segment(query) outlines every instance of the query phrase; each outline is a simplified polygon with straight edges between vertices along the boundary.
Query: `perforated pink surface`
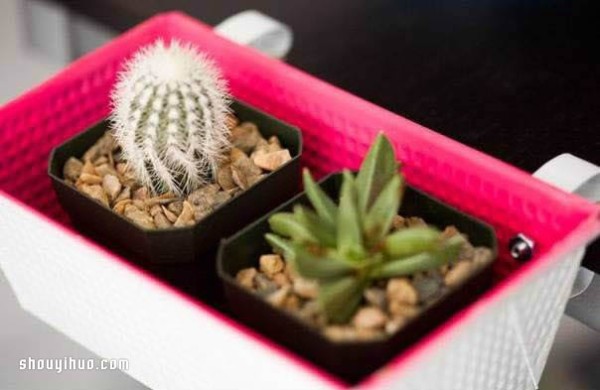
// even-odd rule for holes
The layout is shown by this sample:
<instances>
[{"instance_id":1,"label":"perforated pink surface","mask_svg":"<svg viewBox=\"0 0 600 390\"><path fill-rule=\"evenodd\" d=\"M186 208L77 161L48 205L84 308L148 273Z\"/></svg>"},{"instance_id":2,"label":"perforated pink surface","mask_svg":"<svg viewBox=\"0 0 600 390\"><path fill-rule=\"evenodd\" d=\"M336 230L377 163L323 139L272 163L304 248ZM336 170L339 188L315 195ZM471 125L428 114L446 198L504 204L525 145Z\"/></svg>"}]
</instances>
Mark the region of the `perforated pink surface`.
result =
<instances>
[{"instance_id":1,"label":"perforated pink surface","mask_svg":"<svg viewBox=\"0 0 600 390\"><path fill-rule=\"evenodd\" d=\"M141 46L160 38L167 39L173 38L194 43L213 57L222 68L235 96L301 128L305 139L304 163L320 175L347 167L355 168L378 130L384 130L392 139L408 180L414 185L493 225L497 231L501 252L497 269L498 283L477 305L483 307L486 301L505 289L516 288L526 276L593 238L599 232L598 209L580 198L559 191L502 162L476 151L336 88L281 62L265 57L252 49L239 46L212 33L210 28L180 13L168 13L153 18L78 61L49 81L4 107L0 111L0 190L54 220L68 226L68 220L56 200L45 171L50 150L64 140L106 116L109 105L109 93L120 65ZM505 251L507 240L518 232L525 232L538 243L537 257L525 266L518 268ZM395 364L407 361L422 347L459 325L463 317L459 316L403 356Z\"/></svg>"}]
</instances>

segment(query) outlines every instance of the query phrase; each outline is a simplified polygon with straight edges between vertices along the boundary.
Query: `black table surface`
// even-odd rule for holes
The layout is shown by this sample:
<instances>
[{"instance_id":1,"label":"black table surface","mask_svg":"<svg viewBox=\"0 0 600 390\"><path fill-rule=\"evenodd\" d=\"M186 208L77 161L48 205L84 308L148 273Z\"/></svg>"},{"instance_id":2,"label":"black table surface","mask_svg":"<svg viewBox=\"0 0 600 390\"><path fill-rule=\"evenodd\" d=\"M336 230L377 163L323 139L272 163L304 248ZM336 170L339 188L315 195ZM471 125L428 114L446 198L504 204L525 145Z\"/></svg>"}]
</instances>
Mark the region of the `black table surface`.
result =
<instances>
[{"instance_id":1,"label":"black table surface","mask_svg":"<svg viewBox=\"0 0 600 390\"><path fill-rule=\"evenodd\" d=\"M293 49L286 60L292 64L320 78L437 131L528 171L534 171L546 161L559 154L568 152L600 165L600 137L596 116L600 108L600 65L597 54L600 47L600 23L594 0L577 1L555 0L326 0L321 2L293 0L107 0L63 1L55 0L114 29L124 30L161 11L181 10L210 24L216 24L228 16L245 9L256 9L289 24L295 33Z\"/></svg>"}]
</instances>

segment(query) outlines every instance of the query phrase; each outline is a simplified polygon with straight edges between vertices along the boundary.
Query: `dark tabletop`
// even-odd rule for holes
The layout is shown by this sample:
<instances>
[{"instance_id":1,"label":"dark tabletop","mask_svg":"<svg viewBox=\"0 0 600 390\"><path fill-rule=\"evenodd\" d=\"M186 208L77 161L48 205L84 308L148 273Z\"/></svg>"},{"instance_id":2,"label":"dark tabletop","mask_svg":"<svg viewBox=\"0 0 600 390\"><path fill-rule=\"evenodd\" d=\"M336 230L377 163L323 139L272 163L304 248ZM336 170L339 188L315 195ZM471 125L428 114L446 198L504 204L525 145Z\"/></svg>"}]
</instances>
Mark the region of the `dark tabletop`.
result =
<instances>
[{"instance_id":1,"label":"dark tabletop","mask_svg":"<svg viewBox=\"0 0 600 390\"><path fill-rule=\"evenodd\" d=\"M564 152L569 152L600 165L600 138L596 116L600 108L600 66L596 53L600 48L600 19L593 4L598 1L534 0L412 0L325 0L321 1L271 0L88 0L84 1L60 1L73 9L117 30L124 30L160 11L179 9L210 24L216 24L228 16L245 9L257 9L290 25L295 33L294 47L288 58L288 62L318 77L435 130L526 170L533 171L550 158Z\"/></svg>"}]
</instances>

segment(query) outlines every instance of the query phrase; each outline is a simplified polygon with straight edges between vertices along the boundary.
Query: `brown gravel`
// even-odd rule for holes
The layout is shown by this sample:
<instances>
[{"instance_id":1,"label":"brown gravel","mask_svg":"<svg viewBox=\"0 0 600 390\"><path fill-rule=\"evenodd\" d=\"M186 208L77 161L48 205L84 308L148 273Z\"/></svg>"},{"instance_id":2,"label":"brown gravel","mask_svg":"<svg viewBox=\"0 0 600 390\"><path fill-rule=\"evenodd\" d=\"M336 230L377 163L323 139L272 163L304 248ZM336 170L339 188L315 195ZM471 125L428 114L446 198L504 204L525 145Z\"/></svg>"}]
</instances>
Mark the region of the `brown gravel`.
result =
<instances>
[{"instance_id":1,"label":"brown gravel","mask_svg":"<svg viewBox=\"0 0 600 390\"><path fill-rule=\"evenodd\" d=\"M466 242L457 262L443 266L439 269L417 274L409 277L393 278L376 282L364 291L361 306L347 324L329 324L321 311L317 298L319 283L298 276L286 261L280 255L272 254L261 255L257 265L258 269L253 267L240 270L235 279L244 287L264 297L271 305L290 312L306 323L320 330L325 336L334 341L343 342L371 341L388 337L403 329L405 325L450 291L458 287L475 272L492 261L492 254L489 248L475 247ZM405 218L398 216L394 221L394 229L401 229L411 226L421 226L426 223L420 218ZM447 237L460 233L453 227L448 227L443 233Z\"/></svg>"},{"instance_id":2,"label":"brown gravel","mask_svg":"<svg viewBox=\"0 0 600 390\"><path fill-rule=\"evenodd\" d=\"M261 180L270 172L277 169L291 159L288 149L283 149L277 137L264 138L255 124L250 122L239 123L237 118L231 114L228 119L233 147L224 160L216 175L215 182L200 188L183 198L179 198L169 193L153 196L147 188L143 187L136 181L135 176L121 156L120 150L109 131L79 158L69 157L63 168L64 180L85 194L145 229L161 229L191 226L204 218L218 207ZM251 156L261 156L258 160L260 164L256 164Z\"/></svg>"}]
</instances>

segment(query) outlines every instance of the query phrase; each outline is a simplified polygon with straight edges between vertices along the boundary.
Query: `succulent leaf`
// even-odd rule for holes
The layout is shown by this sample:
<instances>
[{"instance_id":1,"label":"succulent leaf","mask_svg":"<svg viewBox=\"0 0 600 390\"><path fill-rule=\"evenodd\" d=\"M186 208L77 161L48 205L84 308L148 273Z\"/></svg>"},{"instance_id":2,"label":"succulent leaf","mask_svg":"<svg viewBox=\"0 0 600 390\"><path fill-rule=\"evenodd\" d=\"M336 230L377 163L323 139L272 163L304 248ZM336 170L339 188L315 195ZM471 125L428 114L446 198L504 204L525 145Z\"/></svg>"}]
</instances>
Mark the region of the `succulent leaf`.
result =
<instances>
[{"instance_id":1,"label":"succulent leaf","mask_svg":"<svg viewBox=\"0 0 600 390\"><path fill-rule=\"evenodd\" d=\"M374 278L388 278L409 275L439 267L455 259L458 255L465 242L463 236L457 235L447 240L436 249L430 252L424 252L407 257L398 258L382 264L376 268L370 276Z\"/></svg>"},{"instance_id":2,"label":"succulent leaf","mask_svg":"<svg viewBox=\"0 0 600 390\"><path fill-rule=\"evenodd\" d=\"M338 259L319 256L313 254L299 245L294 245L295 261L295 269L302 277L324 281L354 273L355 269L351 264Z\"/></svg>"},{"instance_id":3,"label":"succulent leaf","mask_svg":"<svg viewBox=\"0 0 600 390\"><path fill-rule=\"evenodd\" d=\"M336 323L343 323L347 322L356 310L362 298L362 292L367 284L366 280L348 276L329 282L321 283L319 290L318 300L325 314L330 321Z\"/></svg>"},{"instance_id":4,"label":"succulent leaf","mask_svg":"<svg viewBox=\"0 0 600 390\"><path fill-rule=\"evenodd\" d=\"M294 208L294 214L297 220L309 230L316 239L319 244L325 247L335 247L337 242L335 226L317 215L316 213L300 205L296 205Z\"/></svg>"},{"instance_id":5,"label":"succulent leaf","mask_svg":"<svg viewBox=\"0 0 600 390\"><path fill-rule=\"evenodd\" d=\"M271 216L268 221L272 231L282 236L291 238L295 242L314 243L318 242L316 238L306 225L297 220L296 215L292 213L280 212Z\"/></svg>"},{"instance_id":6,"label":"succulent leaf","mask_svg":"<svg viewBox=\"0 0 600 390\"><path fill-rule=\"evenodd\" d=\"M309 171L305 169L303 172L303 177L304 187L306 194L317 213L324 221L333 225L336 223L337 215L337 206L313 179Z\"/></svg>"},{"instance_id":7,"label":"succulent leaf","mask_svg":"<svg viewBox=\"0 0 600 390\"><path fill-rule=\"evenodd\" d=\"M295 249L293 245L290 241L279 236L268 232L265 236L266 241L270 244L274 251L284 256L287 261L294 261L295 257Z\"/></svg>"},{"instance_id":8,"label":"succulent leaf","mask_svg":"<svg viewBox=\"0 0 600 390\"><path fill-rule=\"evenodd\" d=\"M398 164L396 160L393 148L388 139L381 133L377 137L370 149L362 164L356 179L356 184L358 192L358 200L360 211L364 214L371 206L383 188L394 176L398 174Z\"/></svg>"},{"instance_id":9,"label":"succulent leaf","mask_svg":"<svg viewBox=\"0 0 600 390\"><path fill-rule=\"evenodd\" d=\"M435 248L440 243L440 232L436 229L429 227L414 227L411 228L400 230L388 236L384 242L384 250L391 258L399 258L413 255L425 251L429 251Z\"/></svg>"},{"instance_id":10,"label":"succulent leaf","mask_svg":"<svg viewBox=\"0 0 600 390\"><path fill-rule=\"evenodd\" d=\"M466 241L465 237L459 234L449 238L445 240L439 250L444 258L443 260L445 264L446 263L451 262L457 259L462 249L467 241Z\"/></svg>"},{"instance_id":11,"label":"succulent leaf","mask_svg":"<svg viewBox=\"0 0 600 390\"><path fill-rule=\"evenodd\" d=\"M356 200L356 191L354 178L349 171L344 171L343 176L343 181L340 194L340 202L338 214L337 232L338 250L341 254L345 255L352 259L360 260L364 255L362 226Z\"/></svg>"},{"instance_id":12,"label":"succulent leaf","mask_svg":"<svg viewBox=\"0 0 600 390\"><path fill-rule=\"evenodd\" d=\"M386 185L378 196L366 215L364 221L364 226L365 234L371 244L376 244L380 242L390 230L395 215L396 217L401 202L402 192L402 180L400 175L395 175Z\"/></svg>"}]
</instances>

